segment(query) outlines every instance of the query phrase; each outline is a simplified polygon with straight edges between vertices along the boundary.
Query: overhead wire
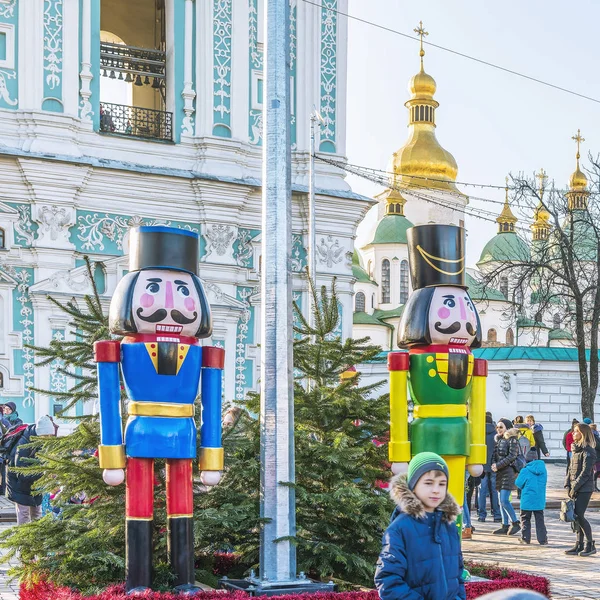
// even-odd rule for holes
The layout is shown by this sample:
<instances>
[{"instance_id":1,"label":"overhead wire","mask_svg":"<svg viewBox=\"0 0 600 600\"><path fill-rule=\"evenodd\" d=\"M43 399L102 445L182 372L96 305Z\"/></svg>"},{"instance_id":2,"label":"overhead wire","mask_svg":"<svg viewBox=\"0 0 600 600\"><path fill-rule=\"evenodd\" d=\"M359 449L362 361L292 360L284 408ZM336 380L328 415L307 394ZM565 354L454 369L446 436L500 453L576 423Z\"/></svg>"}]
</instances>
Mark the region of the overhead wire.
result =
<instances>
[{"instance_id":1,"label":"overhead wire","mask_svg":"<svg viewBox=\"0 0 600 600\"><path fill-rule=\"evenodd\" d=\"M569 94L596 103L600 104L600 99L595 98L531 76L461 52L428 41L422 40L422 43L441 50L484 65L519 77ZM311 0L302 0L307 4L326 10L330 11L345 17L406 38L417 41L421 41L420 38L399 31L374 22L369 21L342 11L325 6Z\"/></svg>"},{"instance_id":2,"label":"overhead wire","mask_svg":"<svg viewBox=\"0 0 600 600\"><path fill-rule=\"evenodd\" d=\"M316 159L334 166L354 175L381 185L389 189L393 189L399 192L409 193L410 195L441 207L463 212L468 215L490 222L497 223L497 214L485 209L454 202L443 202L438 198L432 196L423 188L415 185L411 186L390 182L389 174L379 174L374 173L375 169L348 164L337 161L315 154ZM443 193L447 195L464 196L459 193L444 190ZM534 221L527 218L520 218L521 221L531 224ZM515 228L527 233L527 228L517 227Z\"/></svg>"}]
</instances>

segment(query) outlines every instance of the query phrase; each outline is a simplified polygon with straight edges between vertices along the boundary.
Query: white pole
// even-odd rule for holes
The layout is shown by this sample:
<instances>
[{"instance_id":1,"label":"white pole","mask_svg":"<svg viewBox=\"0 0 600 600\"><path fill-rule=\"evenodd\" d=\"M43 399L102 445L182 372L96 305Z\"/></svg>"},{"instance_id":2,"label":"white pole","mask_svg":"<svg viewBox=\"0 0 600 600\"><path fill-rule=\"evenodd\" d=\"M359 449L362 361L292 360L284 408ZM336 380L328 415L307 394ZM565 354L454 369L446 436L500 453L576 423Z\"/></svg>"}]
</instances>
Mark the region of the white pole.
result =
<instances>
[{"instance_id":1,"label":"white pole","mask_svg":"<svg viewBox=\"0 0 600 600\"><path fill-rule=\"evenodd\" d=\"M294 489L286 483L295 483L294 458L292 289L291 256L292 229L291 224L291 180L289 34L289 0L265 0L265 93L263 107L264 130L263 141L262 251L263 269L261 281L261 394L260 417L261 447L261 517L269 520L262 526L260 552L260 577L262 586L296 581L296 556L295 547L291 540L296 534Z\"/></svg>"}]
</instances>

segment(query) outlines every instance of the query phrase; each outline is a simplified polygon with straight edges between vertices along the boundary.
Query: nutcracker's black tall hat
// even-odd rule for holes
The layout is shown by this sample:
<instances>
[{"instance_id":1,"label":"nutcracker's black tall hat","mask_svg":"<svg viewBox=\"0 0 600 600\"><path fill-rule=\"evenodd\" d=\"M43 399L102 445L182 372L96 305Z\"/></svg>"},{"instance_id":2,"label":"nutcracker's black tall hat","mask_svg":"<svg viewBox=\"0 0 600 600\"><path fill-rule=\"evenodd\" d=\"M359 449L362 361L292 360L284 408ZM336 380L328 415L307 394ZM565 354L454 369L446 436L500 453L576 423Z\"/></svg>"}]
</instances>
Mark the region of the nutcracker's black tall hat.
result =
<instances>
[{"instance_id":1,"label":"nutcracker's black tall hat","mask_svg":"<svg viewBox=\"0 0 600 600\"><path fill-rule=\"evenodd\" d=\"M465 281L465 229L454 225L428 224L411 227L407 231L407 235L410 271L412 287L416 290L427 287L452 286L467 288Z\"/></svg>"},{"instance_id":2,"label":"nutcracker's black tall hat","mask_svg":"<svg viewBox=\"0 0 600 600\"><path fill-rule=\"evenodd\" d=\"M198 233L186 230L163 226L142 226L131 230L129 248L130 254L129 271L136 271L147 269L165 269L186 271L198 277L199 247Z\"/></svg>"}]
</instances>

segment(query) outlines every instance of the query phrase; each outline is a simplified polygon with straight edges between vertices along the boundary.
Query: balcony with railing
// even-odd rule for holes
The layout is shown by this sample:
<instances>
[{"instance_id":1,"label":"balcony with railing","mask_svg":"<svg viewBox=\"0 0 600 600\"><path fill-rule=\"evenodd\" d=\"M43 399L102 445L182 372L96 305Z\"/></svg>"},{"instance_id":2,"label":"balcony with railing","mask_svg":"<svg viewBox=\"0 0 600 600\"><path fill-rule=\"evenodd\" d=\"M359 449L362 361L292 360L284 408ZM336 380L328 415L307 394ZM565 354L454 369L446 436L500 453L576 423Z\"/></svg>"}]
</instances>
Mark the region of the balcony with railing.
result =
<instances>
[{"instance_id":1,"label":"balcony with railing","mask_svg":"<svg viewBox=\"0 0 600 600\"><path fill-rule=\"evenodd\" d=\"M132 100L131 104L124 104L106 101L106 94L101 95L100 110L100 132L149 139L173 141L172 114L164 109L166 96L166 53L161 50L135 47L117 43L101 42L100 51L102 77L108 80L122 81Z\"/></svg>"}]
</instances>

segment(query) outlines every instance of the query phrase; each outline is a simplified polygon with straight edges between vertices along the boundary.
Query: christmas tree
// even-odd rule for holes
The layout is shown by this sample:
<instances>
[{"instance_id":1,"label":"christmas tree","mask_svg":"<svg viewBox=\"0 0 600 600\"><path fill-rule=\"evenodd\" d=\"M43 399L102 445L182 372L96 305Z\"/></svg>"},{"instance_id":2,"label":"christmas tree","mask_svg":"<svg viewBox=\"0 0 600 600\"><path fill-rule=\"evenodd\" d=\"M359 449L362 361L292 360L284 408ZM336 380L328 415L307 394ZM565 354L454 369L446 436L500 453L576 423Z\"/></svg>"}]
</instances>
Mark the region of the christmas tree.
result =
<instances>
[{"instance_id":1,"label":"christmas tree","mask_svg":"<svg viewBox=\"0 0 600 600\"><path fill-rule=\"evenodd\" d=\"M296 375L294 394L295 418L295 440L298 568L313 577L372 586L374 566L381 547L381 536L389 520L392 508L389 498L378 486L379 481L387 478L386 446L381 444L388 432L388 395L374 395L381 383L360 386L360 374L348 371L349 367L376 360L381 349L370 344L368 338L342 340L335 332L339 319L339 306L334 282L330 291L323 288L318 292L311 283L313 318L311 326L296 304L294 308L297 320L296 333L299 337L294 345L294 364ZM246 563L255 565L258 561L260 448L258 419L260 397L251 394L230 436L238 441L226 452L228 469L221 484L210 492L196 497L197 547L207 555L225 547L241 552Z\"/></svg>"},{"instance_id":2,"label":"christmas tree","mask_svg":"<svg viewBox=\"0 0 600 600\"><path fill-rule=\"evenodd\" d=\"M344 379L349 367L377 359L380 349L364 339L343 341L335 333L339 317L339 307L334 285L329 293L323 287L318 294L311 284L314 311L312 327L295 305L298 338L294 345L296 475L298 568L313 576L370 586L382 535L392 509L389 499L376 484L387 477L385 447L377 443L388 434L388 398L374 394L380 384L360 386L360 374ZM104 484L94 451L100 442L97 416L87 416L72 434L61 438L39 439L38 464L26 468L29 472L43 474L37 485L42 492L60 492L54 505L62 511L58 519L49 515L24 527L9 529L0 536L0 545L9 550L4 560L18 552L21 563L10 572L25 581L48 577L52 582L90 592L124 579L124 486L111 487ZM260 443L258 418L260 397L252 393L244 404L233 411L235 422L224 430L226 469L221 483L210 491L198 484L195 491L195 543L199 564L198 577L208 583L217 583L210 567L215 552L232 550L241 555L243 566L257 565L260 524L259 509ZM84 299L80 308L74 301L63 304L53 300L71 319L70 327L76 335L75 341L53 341L48 348L34 348L41 364L61 359L63 372L77 382L63 398L68 407L80 400L93 401L97 395L92 343L110 337L107 322L96 290ZM155 519L155 588L168 587L170 575L166 563L164 484L163 466L159 460L156 468ZM70 497L85 495L85 504L69 504Z\"/></svg>"}]
</instances>

